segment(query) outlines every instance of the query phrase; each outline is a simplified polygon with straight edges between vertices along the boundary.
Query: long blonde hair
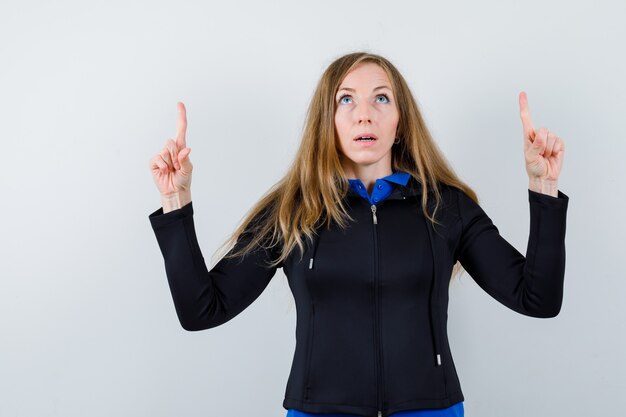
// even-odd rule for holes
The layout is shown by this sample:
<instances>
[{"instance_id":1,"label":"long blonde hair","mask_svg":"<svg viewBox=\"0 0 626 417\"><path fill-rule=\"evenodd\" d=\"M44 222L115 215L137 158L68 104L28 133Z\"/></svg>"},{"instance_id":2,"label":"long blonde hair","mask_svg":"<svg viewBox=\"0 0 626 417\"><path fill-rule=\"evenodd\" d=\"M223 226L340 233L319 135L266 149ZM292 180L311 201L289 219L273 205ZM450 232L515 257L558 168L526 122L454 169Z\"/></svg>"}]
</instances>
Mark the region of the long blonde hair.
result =
<instances>
[{"instance_id":1,"label":"long blonde hair","mask_svg":"<svg viewBox=\"0 0 626 417\"><path fill-rule=\"evenodd\" d=\"M406 81L394 65L382 56L366 52L353 52L340 57L329 65L320 79L308 108L301 143L289 170L248 212L243 221L221 247L222 252L230 251L224 257L232 258L242 256L255 249L263 248L280 254L267 265L273 267L279 266L298 245L301 256L304 252L304 237L311 239L319 226L328 226L333 222L344 228L351 219L342 201L348 192L348 185L340 160L338 141L334 120L337 103L334 98L344 77L357 66L364 63L375 63L385 70L390 81L399 115L398 130L399 144L392 147L392 170L408 172L423 185L421 204L424 214L431 222L436 223L435 214L441 200L438 184L443 183L462 189L471 198L478 203L478 198L475 192L456 175L430 134ZM430 186L434 191L435 207L432 217L427 210L428 190ZM462 270L461 264L457 262L452 275ZM242 244L235 246L245 233L247 237Z\"/></svg>"}]
</instances>

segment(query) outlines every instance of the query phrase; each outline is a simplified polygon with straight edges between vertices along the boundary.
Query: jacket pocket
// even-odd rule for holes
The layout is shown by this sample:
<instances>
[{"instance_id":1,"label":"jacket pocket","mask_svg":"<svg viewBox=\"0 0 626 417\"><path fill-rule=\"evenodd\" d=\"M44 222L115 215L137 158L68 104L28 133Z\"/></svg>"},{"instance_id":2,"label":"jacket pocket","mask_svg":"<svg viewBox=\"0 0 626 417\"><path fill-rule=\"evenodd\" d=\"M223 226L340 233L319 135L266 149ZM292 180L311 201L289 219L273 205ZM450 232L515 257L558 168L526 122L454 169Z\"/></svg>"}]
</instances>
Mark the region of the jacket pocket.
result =
<instances>
[{"instance_id":1,"label":"jacket pocket","mask_svg":"<svg viewBox=\"0 0 626 417\"><path fill-rule=\"evenodd\" d=\"M303 394L304 401L308 401L310 398L310 385L309 381L311 361L312 353L313 349L314 327L314 320L315 312L313 303L311 303L311 311L309 319L309 325L307 343L307 349L305 369L305 373L304 396Z\"/></svg>"}]
</instances>

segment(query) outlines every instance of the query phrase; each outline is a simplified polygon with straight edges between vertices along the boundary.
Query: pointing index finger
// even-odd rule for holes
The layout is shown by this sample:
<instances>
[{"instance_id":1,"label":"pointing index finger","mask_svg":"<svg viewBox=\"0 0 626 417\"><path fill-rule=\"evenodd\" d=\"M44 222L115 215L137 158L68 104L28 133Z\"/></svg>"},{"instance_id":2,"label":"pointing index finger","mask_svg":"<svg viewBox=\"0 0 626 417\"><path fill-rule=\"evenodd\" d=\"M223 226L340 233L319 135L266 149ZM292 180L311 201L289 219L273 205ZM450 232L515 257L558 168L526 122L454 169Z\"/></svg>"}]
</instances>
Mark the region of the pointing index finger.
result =
<instances>
[{"instance_id":1,"label":"pointing index finger","mask_svg":"<svg viewBox=\"0 0 626 417\"><path fill-rule=\"evenodd\" d=\"M178 113L177 130L176 139L176 143L179 150L185 149L186 145L186 130L187 126L186 109L182 102L177 102Z\"/></svg>"},{"instance_id":2,"label":"pointing index finger","mask_svg":"<svg viewBox=\"0 0 626 417\"><path fill-rule=\"evenodd\" d=\"M534 128L530 113L528 106L528 101L526 93L522 91L519 96L520 115L522 122L525 137L530 139L534 139Z\"/></svg>"}]
</instances>

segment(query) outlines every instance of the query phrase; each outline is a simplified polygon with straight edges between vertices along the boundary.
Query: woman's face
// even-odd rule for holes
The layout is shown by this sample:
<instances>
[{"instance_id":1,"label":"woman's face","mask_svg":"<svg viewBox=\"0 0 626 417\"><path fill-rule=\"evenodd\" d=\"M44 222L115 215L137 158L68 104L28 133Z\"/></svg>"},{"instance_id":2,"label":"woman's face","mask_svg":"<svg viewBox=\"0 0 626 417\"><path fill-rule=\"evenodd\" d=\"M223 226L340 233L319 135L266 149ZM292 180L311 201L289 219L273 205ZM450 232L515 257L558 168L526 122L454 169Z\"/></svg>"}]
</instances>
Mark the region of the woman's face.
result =
<instances>
[{"instance_id":1,"label":"woman's face","mask_svg":"<svg viewBox=\"0 0 626 417\"><path fill-rule=\"evenodd\" d=\"M385 71L375 63L366 63L360 65L348 73L340 85L336 97L337 107L335 115L335 125L339 138L344 170L354 173L357 168L365 168L382 173L391 173L391 151L396 134L399 117L389 79ZM373 136L375 140L357 140L363 136Z\"/></svg>"}]
</instances>

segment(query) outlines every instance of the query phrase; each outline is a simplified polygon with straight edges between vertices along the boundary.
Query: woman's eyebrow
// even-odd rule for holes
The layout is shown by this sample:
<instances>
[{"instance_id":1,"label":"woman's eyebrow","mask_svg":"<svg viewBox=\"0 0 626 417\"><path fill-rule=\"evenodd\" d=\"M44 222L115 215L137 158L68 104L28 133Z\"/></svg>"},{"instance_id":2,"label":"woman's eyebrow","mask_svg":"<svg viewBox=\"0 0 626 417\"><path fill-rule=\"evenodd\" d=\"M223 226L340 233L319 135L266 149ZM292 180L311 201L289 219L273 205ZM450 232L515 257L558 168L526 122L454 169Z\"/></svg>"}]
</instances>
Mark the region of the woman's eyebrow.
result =
<instances>
[{"instance_id":1,"label":"woman's eyebrow","mask_svg":"<svg viewBox=\"0 0 626 417\"><path fill-rule=\"evenodd\" d=\"M384 86L379 86L373 89L373 91L374 91L381 89L387 89L391 90L391 88L387 86L383 85ZM353 92L357 91L356 90L352 88L347 87L343 87L338 90L338 91L345 90Z\"/></svg>"}]
</instances>

